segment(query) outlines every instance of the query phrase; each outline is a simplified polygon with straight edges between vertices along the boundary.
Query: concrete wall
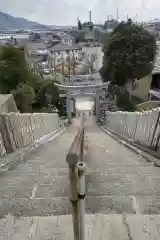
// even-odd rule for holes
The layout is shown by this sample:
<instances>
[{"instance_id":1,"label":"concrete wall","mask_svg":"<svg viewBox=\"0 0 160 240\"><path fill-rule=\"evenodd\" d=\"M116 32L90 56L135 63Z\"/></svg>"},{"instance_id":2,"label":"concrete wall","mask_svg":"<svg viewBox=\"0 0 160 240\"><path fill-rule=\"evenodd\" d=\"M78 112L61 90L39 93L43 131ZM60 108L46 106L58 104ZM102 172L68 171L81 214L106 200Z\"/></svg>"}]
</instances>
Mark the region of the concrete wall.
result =
<instances>
[{"instance_id":1,"label":"concrete wall","mask_svg":"<svg viewBox=\"0 0 160 240\"><path fill-rule=\"evenodd\" d=\"M151 74L149 75L144 77L137 81L137 84L135 88L133 90L132 87L132 83L131 81L127 83L126 87L129 93L133 96L139 99L143 102L143 101L147 101L149 97L149 91L151 84L152 79L152 75Z\"/></svg>"},{"instance_id":2,"label":"concrete wall","mask_svg":"<svg viewBox=\"0 0 160 240\"><path fill-rule=\"evenodd\" d=\"M16 149L24 147L30 144L31 144L45 135L53 132L59 128L60 128L60 122L59 118L57 114L41 113L28 114L14 113L7 113L5 114L0 114L0 154L2 157L5 153L9 153L15 151Z\"/></svg>"},{"instance_id":3,"label":"concrete wall","mask_svg":"<svg viewBox=\"0 0 160 240\"><path fill-rule=\"evenodd\" d=\"M18 111L14 98L12 94L0 94L0 113L14 112L18 112Z\"/></svg>"},{"instance_id":4,"label":"concrete wall","mask_svg":"<svg viewBox=\"0 0 160 240\"><path fill-rule=\"evenodd\" d=\"M113 112L108 112L107 111L106 122L105 126L111 129L116 133L128 138L134 142L136 142L146 146L155 147L156 141L160 133L160 127L159 125L160 121L158 121L159 117L160 108L157 108L149 111L139 112L119 112L121 111Z\"/></svg>"}]
</instances>

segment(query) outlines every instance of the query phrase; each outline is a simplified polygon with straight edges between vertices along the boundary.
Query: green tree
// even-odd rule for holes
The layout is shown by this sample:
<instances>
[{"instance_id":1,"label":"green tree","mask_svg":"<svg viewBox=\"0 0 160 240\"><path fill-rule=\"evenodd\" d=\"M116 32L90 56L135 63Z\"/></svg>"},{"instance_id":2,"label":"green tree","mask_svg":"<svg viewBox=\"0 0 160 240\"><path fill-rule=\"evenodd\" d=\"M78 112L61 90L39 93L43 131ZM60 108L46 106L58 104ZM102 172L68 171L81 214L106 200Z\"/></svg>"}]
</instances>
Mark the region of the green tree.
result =
<instances>
[{"instance_id":1,"label":"green tree","mask_svg":"<svg viewBox=\"0 0 160 240\"><path fill-rule=\"evenodd\" d=\"M11 45L3 47L0 53L0 93L5 94L12 93L15 99L18 109L22 112L43 111L45 108L45 111L51 111L55 107L59 109L59 92L58 88L54 84L55 80L46 80L42 81L35 75L31 72L25 59L25 55L23 49Z\"/></svg>"},{"instance_id":2,"label":"green tree","mask_svg":"<svg viewBox=\"0 0 160 240\"><path fill-rule=\"evenodd\" d=\"M84 30L80 30L79 32L78 30L76 37L76 41L77 43L81 42L85 42L86 41L85 38L85 34Z\"/></svg>"},{"instance_id":3,"label":"green tree","mask_svg":"<svg viewBox=\"0 0 160 240\"><path fill-rule=\"evenodd\" d=\"M78 30L82 30L82 25L80 19L78 22Z\"/></svg>"},{"instance_id":4,"label":"green tree","mask_svg":"<svg viewBox=\"0 0 160 240\"><path fill-rule=\"evenodd\" d=\"M26 83L31 84L33 80L32 75L28 68L27 61L26 63L24 51L21 49L11 45L7 46L5 46L1 49L0 56L0 92L3 93L10 93L10 91L15 90L18 85L22 83Z\"/></svg>"},{"instance_id":5,"label":"green tree","mask_svg":"<svg viewBox=\"0 0 160 240\"><path fill-rule=\"evenodd\" d=\"M34 89L37 79L37 77L33 75L29 69L28 65L25 59L24 49L21 49L15 46L11 45L3 46L0 52L0 93L5 94L12 93L15 99L17 106L21 113L22 112L31 112L32 110L32 104L35 96L35 92Z\"/></svg>"},{"instance_id":6,"label":"green tree","mask_svg":"<svg viewBox=\"0 0 160 240\"><path fill-rule=\"evenodd\" d=\"M127 23L121 22L114 30L110 35L107 40L106 44L104 46L103 51L104 53L103 64L100 70L100 73L102 77L104 82L110 81L114 84L121 86L124 86L127 81L137 78L140 78L149 74L152 70L156 53L156 42L155 37L142 27L135 24L129 19Z\"/></svg>"},{"instance_id":7,"label":"green tree","mask_svg":"<svg viewBox=\"0 0 160 240\"><path fill-rule=\"evenodd\" d=\"M34 100L35 96L35 92L33 88L33 87L26 83L23 83L19 84L16 88L16 89L11 92L13 95L15 99L17 107L21 110L20 111L24 113L25 112L32 112L32 104Z\"/></svg>"},{"instance_id":8,"label":"green tree","mask_svg":"<svg viewBox=\"0 0 160 240\"><path fill-rule=\"evenodd\" d=\"M58 110L59 108L59 91L58 87L54 84L55 82L55 81L51 79L48 79L43 82L42 81L39 85L34 104L34 107L38 109L46 109L44 110L48 112L51 111L55 106Z\"/></svg>"}]
</instances>

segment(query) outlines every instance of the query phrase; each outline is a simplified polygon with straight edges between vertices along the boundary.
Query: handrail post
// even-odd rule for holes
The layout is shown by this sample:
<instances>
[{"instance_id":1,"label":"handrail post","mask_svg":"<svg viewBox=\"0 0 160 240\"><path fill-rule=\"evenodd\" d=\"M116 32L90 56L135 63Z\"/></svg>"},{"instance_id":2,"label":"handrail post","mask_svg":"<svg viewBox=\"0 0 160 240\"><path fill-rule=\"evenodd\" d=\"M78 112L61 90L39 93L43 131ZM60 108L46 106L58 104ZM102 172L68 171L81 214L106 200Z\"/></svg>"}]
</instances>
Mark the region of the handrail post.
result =
<instances>
[{"instance_id":1,"label":"handrail post","mask_svg":"<svg viewBox=\"0 0 160 240\"><path fill-rule=\"evenodd\" d=\"M81 125L74 139L66 157L66 160L69 166L69 170L70 190L70 199L72 206L73 227L74 235L74 240L84 240L85 236L85 223L84 219L85 209L85 200L84 202L85 194L85 182L84 175L85 165L83 161L84 136L84 118L82 118Z\"/></svg>"},{"instance_id":2,"label":"handrail post","mask_svg":"<svg viewBox=\"0 0 160 240\"><path fill-rule=\"evenodd\" d=\"M85 178L84 174L86 166L84 162L78 162L77 164L79 180L78 192L79 204L79 239L81 240L85 240Z\"/></svg>"},{"instance_id":3,"label":"handrail post","mask_svg":"<svg viewBox=\"0 0 160 240\"><path fill-rule=\"evenodd\" d=\"M70 187L70 199L72 206L72 214L73 222L74 236L74 240L79 240L79 229L78 212L78 192L77 188L78 182L77 184L78 176L76 170L76 166L74 165L70 165L69 168Z\"/></svg>"}]
</instances>

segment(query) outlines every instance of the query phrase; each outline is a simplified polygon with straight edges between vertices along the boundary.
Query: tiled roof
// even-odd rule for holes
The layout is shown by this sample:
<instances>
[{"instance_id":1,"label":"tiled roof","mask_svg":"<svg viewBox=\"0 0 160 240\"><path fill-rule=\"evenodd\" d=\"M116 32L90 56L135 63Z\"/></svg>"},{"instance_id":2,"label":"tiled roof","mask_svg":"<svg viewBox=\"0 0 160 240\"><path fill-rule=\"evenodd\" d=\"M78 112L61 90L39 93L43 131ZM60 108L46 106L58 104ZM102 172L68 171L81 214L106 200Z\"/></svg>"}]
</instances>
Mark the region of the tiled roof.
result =
<instances>
[{"instance_id":1,"label":"tiled roof","mask_svg":"<svg viewBox=\"0 0 160 240\"><path fill-rule=\"evenodd\" d=\"M52 50L50 51L57 52L71 50L78 50L82 47L78 44L74 44L70 45L69 44L65 44L59 43L61 44L57 44L49 50Z\"/></svg>"},{"instance_id":2,"label":"tiled roof","mask_svg":"<svg viewBox=\"0 0 160 240\"><path fill-rule=\"evenodd\" d=\"M31 43L27 43L27 49L30 50L43 50L41 49L45 50L46 48L45 44L42 42L29 42Z\"/></svg>"}]
</instances>

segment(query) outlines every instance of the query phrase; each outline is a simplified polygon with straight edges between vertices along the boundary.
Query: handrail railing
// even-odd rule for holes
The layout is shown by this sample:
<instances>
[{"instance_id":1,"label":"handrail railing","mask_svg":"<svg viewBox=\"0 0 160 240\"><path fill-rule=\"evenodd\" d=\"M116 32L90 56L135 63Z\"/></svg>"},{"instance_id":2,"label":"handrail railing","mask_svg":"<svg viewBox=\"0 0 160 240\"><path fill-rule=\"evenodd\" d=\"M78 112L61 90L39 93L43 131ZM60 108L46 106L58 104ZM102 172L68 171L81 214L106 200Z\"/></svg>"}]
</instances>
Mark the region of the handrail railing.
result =
<instances>
[{"instance_id":1,"label":"handrail railing","mask_svg":"<svg viewBox=\"0 0 160 240\"><path fill-rule=\"evenodd\" d=\"M70 190L70 200L72 204L73 227L74 235L74 240L84 240L85 238L85 225L84 221L85 207L85 181L84 177L85 167L85 163L83 162L84 158L83 159L84 137L84 117L83 115L80 127L74 139L66 157L66 160L69 166L69 170Z\"/></svg>"}]
</instances>

